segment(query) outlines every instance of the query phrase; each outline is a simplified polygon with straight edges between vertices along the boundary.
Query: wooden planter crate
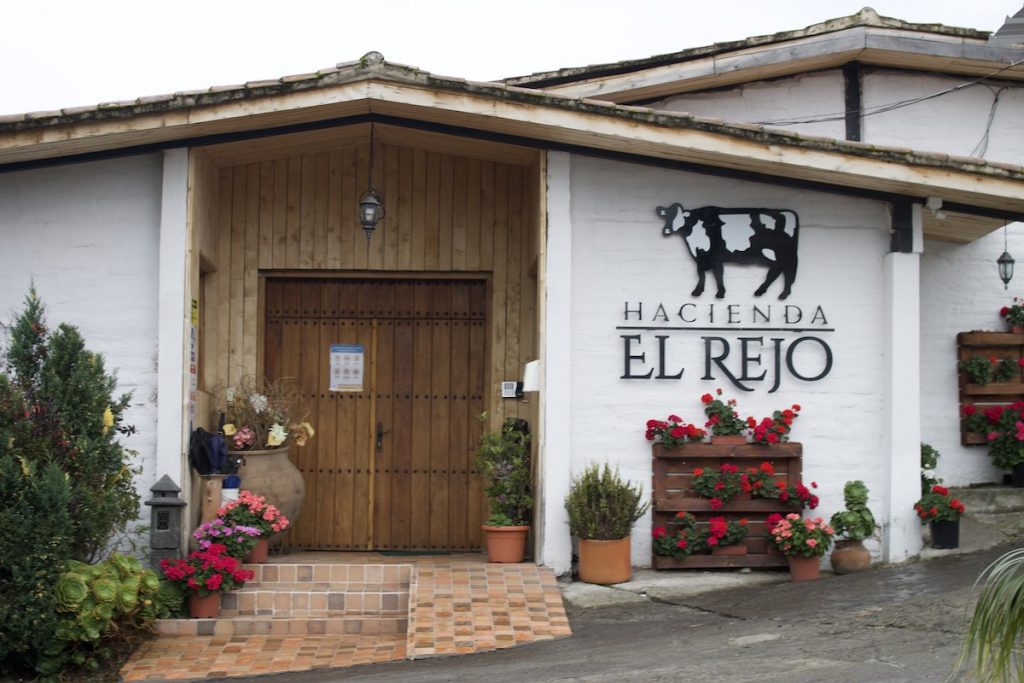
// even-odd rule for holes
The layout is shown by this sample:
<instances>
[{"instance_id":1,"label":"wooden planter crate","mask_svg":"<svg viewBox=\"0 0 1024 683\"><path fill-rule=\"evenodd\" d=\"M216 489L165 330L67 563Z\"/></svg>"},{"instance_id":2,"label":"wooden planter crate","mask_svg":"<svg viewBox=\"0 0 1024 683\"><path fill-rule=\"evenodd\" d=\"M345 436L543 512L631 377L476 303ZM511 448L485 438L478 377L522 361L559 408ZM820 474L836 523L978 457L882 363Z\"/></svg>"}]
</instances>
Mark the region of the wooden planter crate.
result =
<instances>
[{"instance_id":1,"label":"wooden planter crate","mask_svg":"<svg viewBox=\"0 0 1024 683\"><path fill-rule=\"evenodd\" d=\"M776 445L719 445L700 443L688 444L679 448L665 448L658 444L653 445L653 525L672 529L671 521L679 511L691 512L699 523L720 515L731 521L747 518L750 531L745 541L748 551L746 555L732 556L694 554L681 561L665 556L653 555L653 566L657 569L675 569L750 567L786 567L787 559L771 546L764 522L771 513L801 512L799 508L777 500L737 497L717 510L712 510L709 499L701 497L690 488L694 468L717 469L724 463L734 463L742 472L765 461L771 462L776 472L776 479L791 485L800 481L802 473L802 444L790 442Z\"/></svg>"},{"instance_id":2,"label":"wooden planter crate","mask_svg":"<svg viewBox=\"0 0 1024 683\"><path fill-rule=\"evenodd\" d=\"M961 441L963 445L986 445L987 440L985 435L967 431L962 409L966 405L974 405L981 411L994 405L1007 405L1024 400L1024 375L1019 369L1011 380L1004 382L992 382L983 385L971 383L963 370L958 369L960 401L960 421ZM974 356L1005 358L1015 361L1024 356L1024 334L1007 332L989 332L976 331L959 333L957 337L958 347L958 361L964 361Z\"/></svg>"}]
</instances>

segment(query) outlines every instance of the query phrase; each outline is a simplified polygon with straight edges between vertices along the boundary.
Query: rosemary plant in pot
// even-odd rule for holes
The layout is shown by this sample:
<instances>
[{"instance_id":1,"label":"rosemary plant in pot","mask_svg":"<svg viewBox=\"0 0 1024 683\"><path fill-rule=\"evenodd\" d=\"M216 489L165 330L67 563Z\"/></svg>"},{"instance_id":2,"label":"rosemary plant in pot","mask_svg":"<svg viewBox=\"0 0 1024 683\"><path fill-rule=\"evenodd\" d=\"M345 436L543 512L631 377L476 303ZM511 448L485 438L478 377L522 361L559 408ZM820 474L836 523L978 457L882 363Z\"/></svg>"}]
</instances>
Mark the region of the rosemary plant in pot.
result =
<instances>
[{"instance_id":1,"label":"rosemary plant in pot","mask_svg":"<svg viewBox=\"0 0 1024 683\"><path fill-rule=\"evenodd\" d=\"M512 563L524 560L526 542L533 504L531 476L531 450L528 424L524 419L508 418L499 433L490 432L482 436L476 459L476 467L488 482L485 493L488 500L489 518L482 527L488 554L488 561ZM480 415L481 420L487 420L487 413Z\"/></svg>"},{"instance_id":2,"label":"rosemary plant in pot","mask_svg":"<svg viewBox=\"0 0 1024 683\"><path fill-rule=\"evenodd\" d=\"M592 464L573 480L565 504L569 516L570 532L579 538L579 578L586 582L606 585L628 581L632 574L630 545L632 525L648 510L648 503L642 502L642 492L639 486L620 478L618 470L613 471L606 463L603 467Z\"/></svg>"},{"instance_id":3,"label":"rosemary plant in pot","mask_svg":"<svg viewBox=\"0 0 1024 683\"><path fill-rule=\"evenodd\" d=\"M869 491L862 480L847 481L844 487L845 510L835 513L830 522L837 536L844 536L836 541L830 559L835 574L851 573L868 569L871 561L870 552L863 546L863 540L874 534L876 527L875 519L867 505Z\"/></svg>"}]
</instances>

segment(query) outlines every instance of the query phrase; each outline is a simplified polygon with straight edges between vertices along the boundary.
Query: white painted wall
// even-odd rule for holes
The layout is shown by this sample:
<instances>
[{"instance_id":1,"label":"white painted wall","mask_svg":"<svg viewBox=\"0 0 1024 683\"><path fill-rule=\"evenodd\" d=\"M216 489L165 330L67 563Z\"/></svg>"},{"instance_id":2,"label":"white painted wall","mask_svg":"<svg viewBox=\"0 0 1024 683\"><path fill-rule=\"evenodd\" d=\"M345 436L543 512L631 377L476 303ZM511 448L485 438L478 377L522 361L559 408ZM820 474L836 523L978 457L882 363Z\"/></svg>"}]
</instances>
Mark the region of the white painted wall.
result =
<instances>
[{"instance_id":1,"label":"white painted wall","mask_svg":"<svg viewBox=\"0 0 1024 683\"><path fill-rule=\"evenodd\" d=\"M829 70L770 81L753 83L707 93L678 95L649 106L677 112L684 112L699 116L719 118L729 122L762 123L770 127L790 130L801 134L840 138L845 137L845 124L841 117L844 107L844 84L841 70ZM785 123L779 120L840 114L840 120L798 124Z\"/></svg>"},{"instance_id":2,"label":"white painted wall","mask_svg":"<svg viewBox=\"0 0 1024 683\"><path fill-rule=\"evenodd\" d=\"M822 505L815 513L826 517L843 507L842 488L847 479L864 479L871 491L870 503L885 525L883 498L888 488L889 463L883 449L885 384L883 374L883 261L889 245L887 205L881 203L576 156L572 157L572 422L571 464L574 474L591 461L607 461L620 467L623 475L651 489L651 452L643 433L646 420L676 413L685 419L704 422L699 396L720 386L739 401L740 414L762 417L797 402L804 408L792 438L805 444L805 480L818 482ZM800 214L800 269L789 303L810 310L820 303L837 331L826 338L834 351L834 368L828 377L815 383L786 378L778 392L769 395L765 386L748 395L733 389L727 380L701 381L703 354L698 333L678 333L680 350L669 363L687 368L681 380L622 380L624 354L619 330L625 301L663 302L677 307L690 301L696 278L694 265L679 236L663 237L655 207L676 201L693 206L707 205L788 208ZM749 304L765 270L727 265L725 304ZM639 521L633 537L634 564L645 565L650 558L650 518ZM780 283L776 283L760 303L777 305ZM699 300L704 305L714 301L712 283ZM649 358L657 348L648 344Z\"/></svg>"},{"instance_id":3,"label":"white painted wall","mask_svg":"<svg viewBox=\"0 0 1024 683\"><path fill-rule=\"evenodd\" d=\"M965 156L981 156L987 160L1020 163L1024 162L1024 89L1018 85L1001 93L989 127L989 118L1000 85L986 83L977 85L887 112L867 115L863 120L864 142ZM878 107L931 95L965 83L973 79L916 73L878 70L865 72L862 81L864 110L870 112ZM990 131L986 147L984 139L987 127Z\"/></svg>"},{"instance_id":4,"label":"white painted wall","mask_svg":"<svg viewBox=\"0 0 1024 683\"><path fill-rule=\"evenodd\" d=\"M959 331L1006 329L997 311L1017 294L1024 295L1024 286L1014 287L1024 276L1020 268L1008 292L997 277L995 261L1003 249L1001 232L967 246L928 241L921 257L921 409L922 439L941 451L938 474L954 485L1000 481L1003 473L990 465L984 447L961 447L959 434L955 336ZM1004 89L993 107L1000 85L981 84L887 112L866 115L861 123L865 142L964 156L982 156L988 160L1024 164L1024 88ZM843 111L842 73L834 70L696 95L681 95L654 105L667 109L743 122L805 118L810 115ZM869 68L862 73L863 105L870 112L882 106L942 92L971 80L940 75ZM846 131L842 120L825 124L776 125L802 133L826 135L842 139ZM1009 225L1009 251L1024 263L1024 223Z\"/></svg>"},{"instance_id":5,"label":"white painted wall","mask_svg":"<svg viewBox=\"0 0 1024 683\"><path fill-rule=\"evenodd\" d=\"M156 475L157 297L158 250L161 200L161 156L157 154L0 174L0 320L6 325L23 307L24 297L33 281L47 308L47 319L51 327L63 322L78 326L89 349L104 354L107 369L117 371L118 392L133 392L133 399L125 417L128 424L136 425L137 434L121 438L126 447L139 451L136 463L143 467L136 486L145 501Z\"/></svg>"}]
</instances>

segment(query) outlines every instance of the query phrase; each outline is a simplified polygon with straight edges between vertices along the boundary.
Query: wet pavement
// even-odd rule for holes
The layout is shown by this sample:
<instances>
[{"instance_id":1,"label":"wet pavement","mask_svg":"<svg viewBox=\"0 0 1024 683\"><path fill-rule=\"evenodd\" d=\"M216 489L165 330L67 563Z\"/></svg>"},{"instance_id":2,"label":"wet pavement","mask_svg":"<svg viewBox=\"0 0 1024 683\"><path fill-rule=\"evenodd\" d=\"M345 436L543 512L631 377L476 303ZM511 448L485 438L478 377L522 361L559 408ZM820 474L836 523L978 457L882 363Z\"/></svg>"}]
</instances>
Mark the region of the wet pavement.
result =
<instances>
[{"instance_id":1,"label":"wet pavement","mask_svg":"<svg viewBox=\"0 0 1024 683\"><path fill-rule=\"evenodd\" d=\"M478 681L784 681L796 683L818 681L943 681L951 672L975 595L972 587L980 571L1012 545L984 551L878 568L860 574L841 576L824 575L820 581L797 583L742 583L700 594L674 597L663 591L649 591L651 598L603 608L569 608L574 637L510 650L469 656L374 665L250 679L254 681Z\"/></svg>"}]
</instances>

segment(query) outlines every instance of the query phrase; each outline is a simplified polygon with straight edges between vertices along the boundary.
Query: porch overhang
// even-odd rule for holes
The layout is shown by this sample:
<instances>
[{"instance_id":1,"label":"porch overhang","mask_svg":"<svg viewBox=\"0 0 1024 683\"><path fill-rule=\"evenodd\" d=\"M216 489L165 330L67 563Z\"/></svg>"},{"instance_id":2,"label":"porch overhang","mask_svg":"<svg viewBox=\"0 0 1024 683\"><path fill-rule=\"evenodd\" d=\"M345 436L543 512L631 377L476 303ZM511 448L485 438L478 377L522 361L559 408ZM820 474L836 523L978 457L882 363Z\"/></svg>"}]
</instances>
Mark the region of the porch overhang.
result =
<instances>
[{"instance_id":1,"label":"porch overhang","mask_svg":"<svg viewBox=\"0 0 1024 683\"><path fill-rule=\"evenodd\" d=\"M109 154L119 154L267 136L379 117L483 135L528 146L616 156L632 161L687 165L749 175L753 180L803 183L820 189L924 202L929 196L943 199L947 219L926 230L926 236L949 241L969 242L1024 214L1024 167L814 137L643 108L578 99L527 89L438 77L404 67L377 63L271 82L81 109L0 118L0 171Z\"/></svg>"}]
</instances>

